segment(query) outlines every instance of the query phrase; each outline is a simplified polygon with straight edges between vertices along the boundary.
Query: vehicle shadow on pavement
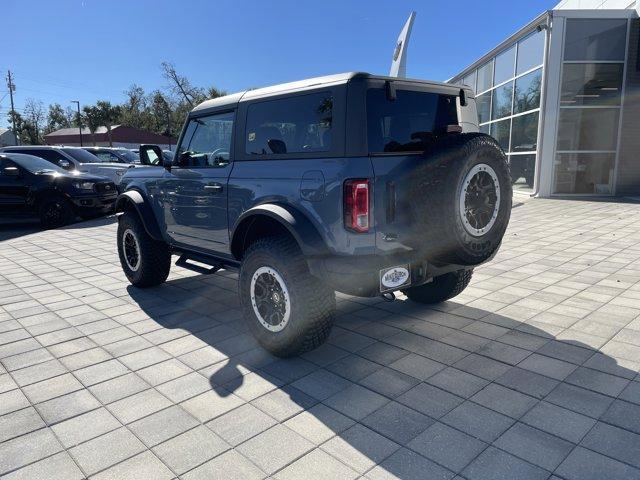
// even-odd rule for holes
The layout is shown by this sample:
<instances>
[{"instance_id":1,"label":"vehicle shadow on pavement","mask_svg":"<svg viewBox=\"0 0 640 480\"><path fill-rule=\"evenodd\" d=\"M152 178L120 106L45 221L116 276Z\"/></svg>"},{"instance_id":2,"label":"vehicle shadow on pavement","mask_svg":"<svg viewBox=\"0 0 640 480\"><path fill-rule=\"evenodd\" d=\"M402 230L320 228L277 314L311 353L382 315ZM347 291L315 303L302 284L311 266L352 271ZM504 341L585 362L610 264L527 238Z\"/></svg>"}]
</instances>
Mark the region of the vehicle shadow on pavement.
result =
<instances>
[{"instance_id":1,"label":"vehicle shadow on pavement","mask_svg":"<svg viewBox=\"0 0 640 480\"><path fill-rule=\"evenodd\" d=\"M564 478L587 478L598 464L604 473L615 470L628 479L640 474L639 444L630 446L640 425L632 412L640 412L640 384L636 365L621 342L610 342L578 330L565 330L555 335L534 325L452 301L426 307L403 299L394 302L338 296L338 317L327 344L298 358L280 359L259 348L241 319L234 274L223 272L217 275L176 278L161 286L144 290L128 287L130 296L150 318L164 328L148 339L162 348L162 343L183 338L183 346L172 345L175 357L207 378L211 387L180 404L270 476L287 469L288 474L335 471L338 478L452 478L461 473L465 478L547 478L553 473ZM312 459L305 463L306 454L318 447ZM614 436L613 430L629 434Z\"/></svg>"},{"instance_id":2,"label":"vehicle shadow on pavement","mask_svg":"<svg viewBox=\"0 0 640 480\"><path fill-rule=\"evenodd\" d=\"M44 231L38 219L22 219L0 218L0 242L17 238L27 235ZM55 230L75 230L79 229L99 227L112 224L117 222L117 218L114 214L106 217L100 217L84 220L79 220L71 224L61 227Z\"/></svg>"}]
</instances>

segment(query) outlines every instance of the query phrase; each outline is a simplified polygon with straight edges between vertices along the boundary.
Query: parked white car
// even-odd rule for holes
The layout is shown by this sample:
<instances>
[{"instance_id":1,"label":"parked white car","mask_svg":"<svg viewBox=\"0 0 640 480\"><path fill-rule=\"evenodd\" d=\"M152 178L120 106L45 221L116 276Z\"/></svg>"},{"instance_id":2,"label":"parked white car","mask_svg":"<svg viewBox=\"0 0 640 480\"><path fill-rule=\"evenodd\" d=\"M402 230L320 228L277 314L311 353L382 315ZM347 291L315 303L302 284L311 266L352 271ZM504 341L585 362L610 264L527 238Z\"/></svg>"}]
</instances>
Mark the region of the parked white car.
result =
<instances>
[{"instance_id":1,"label":"parked white car","mask_svg":"<svg viewBox=\"0 0 640 480\"><path fill-rule=\"evenodd\" d=\"M29 154L42 158L66 170L75 170L91 174L105 177L113 181L117 186L128 168L132 168L134 164L107 162L82 148L78 147L50 146L15 146L1 148L0 152L7 152Z\"/></svg>"}]
</instances>

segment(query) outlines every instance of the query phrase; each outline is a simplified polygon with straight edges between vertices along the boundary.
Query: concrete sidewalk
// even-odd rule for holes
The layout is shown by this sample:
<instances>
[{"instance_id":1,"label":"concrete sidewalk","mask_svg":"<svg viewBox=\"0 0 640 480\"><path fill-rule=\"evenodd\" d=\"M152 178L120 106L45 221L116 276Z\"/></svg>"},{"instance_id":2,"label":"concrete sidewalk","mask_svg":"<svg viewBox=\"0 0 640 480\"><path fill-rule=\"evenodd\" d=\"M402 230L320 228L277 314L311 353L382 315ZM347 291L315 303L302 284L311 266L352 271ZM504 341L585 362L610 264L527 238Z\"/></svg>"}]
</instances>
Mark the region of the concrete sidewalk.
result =
<instances>
[{"instance_id":1,"label":"concrete sidewalk","mask_svg":"<svg viewBox=\"0 0 640 480\"><path fill-rule=\"evenodd\" d=\"M115 219L102 219L44 233L3 232L0 248L0 470L1 478L95 478L348 479L362 477L373 479L640 479L640 204L534 200L516 207L501 252L491 263L476 270L472 285L457 299L429 308L402 299L393 303L339 296L339 317L327 345L298 359L282 360L270 356L258 347L241 322L233 273L199 276L175 266L166 285L144 291L129 287L120 268L115 246Z\"/></svg>"}]
</instances>

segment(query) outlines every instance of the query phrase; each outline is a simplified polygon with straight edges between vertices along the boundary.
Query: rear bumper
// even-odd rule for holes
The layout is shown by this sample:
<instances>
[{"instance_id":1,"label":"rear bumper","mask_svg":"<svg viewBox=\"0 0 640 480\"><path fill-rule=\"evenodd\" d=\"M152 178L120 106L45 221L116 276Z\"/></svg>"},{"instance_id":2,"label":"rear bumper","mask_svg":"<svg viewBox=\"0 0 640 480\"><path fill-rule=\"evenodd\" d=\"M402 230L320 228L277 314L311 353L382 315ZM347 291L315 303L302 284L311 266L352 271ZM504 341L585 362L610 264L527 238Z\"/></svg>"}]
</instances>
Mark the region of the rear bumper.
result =
<instances>
[{"instance_id":1,"label":"rear bumper","mask_svg":"<svg viewBox=\"0 0 640 480\"><path fill-rule=\"evenodd\" d=\"M411 282L409 286L417 286L425 283L434 277L453 271L474 268L471 266L450 264L442 265L434 264L410 254L399 254L395 255L332 256L308 258L307 260L311 274L325 283L333 289L346 294L364 297L380 296L380 270L396 266L409 265Z\"/></svg>"}]
</instances>

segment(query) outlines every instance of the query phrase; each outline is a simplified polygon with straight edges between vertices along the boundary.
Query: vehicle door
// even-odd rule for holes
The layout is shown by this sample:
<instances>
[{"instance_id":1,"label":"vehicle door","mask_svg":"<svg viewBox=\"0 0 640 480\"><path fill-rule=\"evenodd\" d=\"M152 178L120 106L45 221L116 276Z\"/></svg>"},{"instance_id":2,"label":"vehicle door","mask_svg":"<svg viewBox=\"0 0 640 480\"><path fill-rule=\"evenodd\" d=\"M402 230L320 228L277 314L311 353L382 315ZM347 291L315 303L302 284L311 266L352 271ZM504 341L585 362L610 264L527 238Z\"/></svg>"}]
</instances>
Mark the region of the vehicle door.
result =
<instances>
[{"instance_id":1,"label":"vehicle door","mask_svg":"<svg viewBox=\"0 0 640 480\"><path fill-rule=\"evenodd\" d=\"M0 214L23 213L26 209L29 190L28 174L15 163L7 159L0 159Z\"/></svg>"},{"instance_id":2,"label":"vehicle door","mask_svg":"<svg viewBox=\"0 0 640 480\"><path fill-rule=\"evenodd\" d=\"M182 141L170 170L166 172L161 184L164 215L168 235L174 242L187 245L192 248L225 253L230 253L227 216L227 182L233 165L231 143L235 111L226 111L191 118L185 130Z\"/></svg>"}]
</instances>

